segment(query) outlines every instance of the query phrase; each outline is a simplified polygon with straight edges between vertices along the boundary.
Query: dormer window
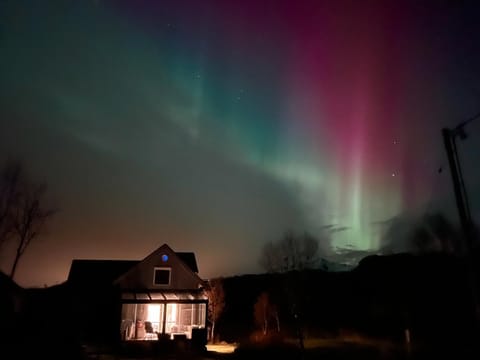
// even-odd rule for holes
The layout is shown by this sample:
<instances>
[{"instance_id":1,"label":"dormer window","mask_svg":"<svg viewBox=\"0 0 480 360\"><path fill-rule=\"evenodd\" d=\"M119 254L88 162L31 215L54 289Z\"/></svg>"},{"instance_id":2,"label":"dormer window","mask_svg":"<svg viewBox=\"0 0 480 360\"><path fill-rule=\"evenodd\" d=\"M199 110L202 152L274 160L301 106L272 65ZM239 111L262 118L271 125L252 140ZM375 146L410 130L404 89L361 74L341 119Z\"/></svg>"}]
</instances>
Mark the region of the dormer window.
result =
<instances>
[{"instance_id":1,"label":"dormer window","mask_svg":"<svg viewBox=\"0 0 480 360\"><path fill-rule=\"evenodd\" d=\"M156 285L164 286L166 285L170 285L171 277L171 268L161 267L155 267L154 269L154 273L153 284Z\"/></svg>"}]
</instances>

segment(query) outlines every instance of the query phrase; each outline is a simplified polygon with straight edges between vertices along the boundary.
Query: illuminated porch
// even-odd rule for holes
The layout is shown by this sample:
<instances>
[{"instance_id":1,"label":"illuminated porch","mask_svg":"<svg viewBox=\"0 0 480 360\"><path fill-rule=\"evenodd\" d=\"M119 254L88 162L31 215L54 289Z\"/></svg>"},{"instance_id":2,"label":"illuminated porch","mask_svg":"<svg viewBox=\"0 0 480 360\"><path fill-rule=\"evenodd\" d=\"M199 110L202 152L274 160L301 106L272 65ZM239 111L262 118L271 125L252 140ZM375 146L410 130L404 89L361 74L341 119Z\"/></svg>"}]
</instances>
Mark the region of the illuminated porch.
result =
<instances>
[{"instance_id":1,"label":"illuminated porch","mask_svg":"<svg viewBox=\"0 0 480 360\"><path fill-rule=\"evenodd\" d=\"M120 324L121 339L125 341L145 341L158 340L160 336L168 337L172 339L179 337L183 337L190 340L195 337L195 333L205 332L208 299L202 291L159 291L157 292L122 292L121 326Z\"/></svg>"}]
</instances>

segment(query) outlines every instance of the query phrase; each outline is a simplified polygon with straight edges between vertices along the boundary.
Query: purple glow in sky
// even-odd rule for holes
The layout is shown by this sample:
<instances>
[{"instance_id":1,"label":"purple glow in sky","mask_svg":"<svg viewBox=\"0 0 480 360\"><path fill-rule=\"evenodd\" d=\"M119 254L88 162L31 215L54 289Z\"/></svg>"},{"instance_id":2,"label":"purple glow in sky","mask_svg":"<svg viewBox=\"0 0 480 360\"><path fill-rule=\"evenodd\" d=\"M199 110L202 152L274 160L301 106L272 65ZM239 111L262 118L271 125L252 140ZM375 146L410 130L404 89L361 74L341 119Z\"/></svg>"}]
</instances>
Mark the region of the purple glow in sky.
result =
<instances>
[{"instance_id":1,"label":"purple glow in sky","mask_svg":"<svg viewBox=\"0 0 480 360\"><path fill-rule=\"evenodd\" d=\"M478 5L452 2L385 1L86 1L75 3L51 0L43 1L3 1L0 10L0 156L20 158L35 178L48 182L51 199L60 209L44 236L28 250L18 269L18 281L29 286L64 281L72 258L141 259L165 242L175 250L196 252L202 277L259 272L258 255L263 243L280 237L285 230L308 231L321 240L321 255L334 261L347 251L363 254L381 250L383 227L378 225L396 216L440 210L457 220L448 171L438 172L439 167L447 168L440 131L443 126L453 126L480 110ZM480 172L476 168L480 124L471 123L471 137L460 148L475 218L478 214Z\"/></svg>"}]
</instances>

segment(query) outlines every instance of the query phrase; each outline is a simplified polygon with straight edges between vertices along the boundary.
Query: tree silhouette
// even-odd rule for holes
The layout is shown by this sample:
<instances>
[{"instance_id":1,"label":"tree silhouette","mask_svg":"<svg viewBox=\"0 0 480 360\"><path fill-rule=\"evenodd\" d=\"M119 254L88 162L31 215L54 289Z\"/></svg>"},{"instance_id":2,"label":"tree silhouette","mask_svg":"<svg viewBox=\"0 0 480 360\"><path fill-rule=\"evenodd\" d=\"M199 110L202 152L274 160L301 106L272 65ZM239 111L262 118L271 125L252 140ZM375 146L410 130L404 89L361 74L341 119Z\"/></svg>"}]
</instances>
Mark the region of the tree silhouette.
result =
<instances>
[{"instance_id":1,"label":"tree silhouette","mask_svg":"<svg viewBox=\"0 0 480 360\"><path fill-rule=\"evenodd\" d=\"M259 296L254 306L254 316L255 322L262 330L263 335L267 335L268 331L271 326L270 323L273 322L275 323L276 332L280 332L280 324L278 312L277 308L271 301L270 297L267 292L262 292Z\"/></svg>"},{"instance_id":2,"label":"tree silhouette","mask_svg":"<svg viewBox=\"0 0 480 360\"><path fill-rule=\"evenodd\" d=\"M210 338L213 343L215 340L215 326L224 308L225 304L225 295L223 285L223 278L216 278L218 279L213 279L208 282L206 289L208 297L208 315L211 325L210 334Z\"/></svg>"},{"instance_id":3,"label":"tree silhouette","mask_svg":"<svg viewBox=\"0 0 480 360\"><path fill-rule=\"evenodd\" d=\"M53 215L55 211L52 209L44 209L41 204L41 201L45 192L45 186L41 185L29 185L24 188L19 197L16 211L14 219L14 236L17 241L15 256L13 264L11 269L10 276L13 279L20 259L29 245L41 232L47 219Z\"/></svg>"},{"instance_id":4,"label":"tree silhouette","mask_svg":"<svg viewBox=\"0 0 480 360\"><path fill-rule=\"evenodd\" d=\"M384 253L410 252L419 254L435 252L441 252L459 255L465 252L465 241L459 228L452 224L443 213L435 212L437 213L427 213L417 217L410 217L405 214L397 216L389 221L382 238L383 248Z\"/></svg>"},{"instance_id":5,"label":"tree silhouette","mask_svg":"<svg viewBox=\"0 0 480 360\"><path fill-rule=\"evenodd\" d=\"M0 246L5 245L11 238L14 232L14 216L20 190L19 188L19 184L21 172L21 168L18 163L8 162L4 166L0 174Z\"/></svg>"},{"instance_id":6,"label":"tree silhouette","mask_svg":"<svg viewBox=\"0 0 480 360\"><path fill-rule=\"evenodd\" d=\"M10 273L10 278L14 278L19 262L28 247L31 243L42 231L46 220L54 214L55 210L45 208L43 204L46 188L44 184L38 184L31 182L23 169L22 165L18 162L11 161L5 165L0 175L0 245L4 245L8 242L15 241L15 253Z\"/></svg>"},{"instance_id":7,"label":"tree silhouette","mask_svg":"<svg viewBox=\"0 0 480 360\"><path fill-rule=\"evenodd\" d=\"M261 252L259 260L261 266L268 272L282 272L294 270L300 270L314 266L318 261L318 253L319 245L317 240L307 232L300 236L295 235L292 231L287 231L279 241L275 242L269 242L264 245Z\"/></svg>"},{"instance_id":8,"label":"tree silhouette","mask_svg":"<svg viewBox=\"0 0 480 360\"><path fill-rule=\"evenodd\" d=\"M451 222L441 213L436 213L432 214L426 214L421 217L415 228L412 240L413 240L414 250L422 253L427 252L442 252L459 254L464 248L459 230L455 228Z\"/></svg>"}]
</instances>

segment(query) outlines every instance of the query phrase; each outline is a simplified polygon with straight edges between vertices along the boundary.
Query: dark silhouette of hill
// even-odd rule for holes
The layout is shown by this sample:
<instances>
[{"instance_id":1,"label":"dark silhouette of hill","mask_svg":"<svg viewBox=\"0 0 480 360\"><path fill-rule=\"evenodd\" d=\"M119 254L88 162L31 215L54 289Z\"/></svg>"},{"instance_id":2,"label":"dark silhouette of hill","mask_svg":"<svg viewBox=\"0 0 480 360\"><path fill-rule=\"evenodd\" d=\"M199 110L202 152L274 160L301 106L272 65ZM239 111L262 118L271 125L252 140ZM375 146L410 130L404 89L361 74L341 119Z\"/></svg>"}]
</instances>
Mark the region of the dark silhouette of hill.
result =
<instances>
[{"instance_id":1,"label":"dark silhouette of hill","mask_svg":"<svg viewBox=\"0 0 480 360\"><path fill-rule=\"evenodd\" d=\"M78 341L75 323L71 321L70 290L66 283L44 288L22 288L13 281L5 274L0 272L0 316L2 323L0 334L0 357L5 358L5 354L9 354L9 358L22 359L40 358L59 359L78 359L82 357L81 345Z\"/></svg>"},{"instance_id":2,"label":"dark silhouette of hill","mask_svg":"<svg viewBox=\"0 0 480 360\"><path fill-rule=\"evenodd\" d=\"M467 267L462 259L449 255L436 253L420 255L405 254L365 257L354 270L339 272L328 272L320 270L307 270L276 274L243 275L224 278L225 305L223 313L217 323L217 332L222 340L240 342L251 339L252 334L259 333L254 318L254 306L262 292L267 292L271 303L275 306L280 320L281 336L296 337L300 332L307 337L334 337L347 332L396 341L404 341L405 329L410 330L412 344L438 344L464 348L474 342L475 318ZM0 317L2 321L0 332L0 357L12 351L17 359L36 357L76 359L81 357L79 329L74 318L82 314L82 303L74 299L82 289L67 283L45 288L22 288L4 274L0 272ZM116 320L103 316L98 323L92 324L92 335L103 329L117 326ZM101 290L97 293L83 294L90 299L106 302L105 306L114 306L109 297L100 300ZM272 322L269 327L269 332L275 332L276 328Z\"/></svg>"},{"instance_id":3,"label":"dark silhouette of hill","mask_svg":"<svg viewBox=\"0 0 480 360\"><path fill-rule=\"evenodd\" d=\"M447 341L451 343L467 343L472 341L475 320L467 268L463 260L449 255L437 253L420 255L404 254L366 257L351 271L331 273L319 270L296 271L282 274L268 274L236 276L224 279L226 307L217 327L221 339L228 341L246 339L256 330L253 315L253 307L262 290L268 292L274 304L278 307L282 332L295 336L298 325L309 335L335 336L344 331L352 331L371 336L403 341L406 328L410 331L412 342L417 341L424 343Z\"/></svg>"},{"instance_id":4,"label":"dark silhouette of hill","mask_svg":"<svg viewBox=\"0 0 480 360\"><path fill-rule=\"evenodd\" d=\"M14 336L18 320L20 310L24 296L24 290L13 281L7 275L0 271L0 318L2 322L2 326L0 326L0 341L7 343L11 342Z\"/></svg>"}]
</instances>

